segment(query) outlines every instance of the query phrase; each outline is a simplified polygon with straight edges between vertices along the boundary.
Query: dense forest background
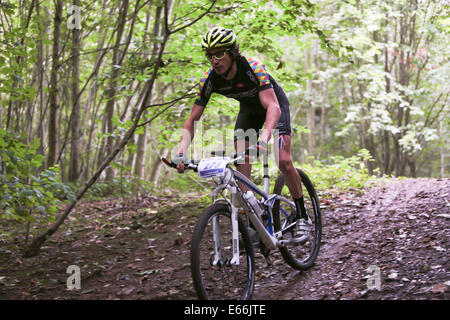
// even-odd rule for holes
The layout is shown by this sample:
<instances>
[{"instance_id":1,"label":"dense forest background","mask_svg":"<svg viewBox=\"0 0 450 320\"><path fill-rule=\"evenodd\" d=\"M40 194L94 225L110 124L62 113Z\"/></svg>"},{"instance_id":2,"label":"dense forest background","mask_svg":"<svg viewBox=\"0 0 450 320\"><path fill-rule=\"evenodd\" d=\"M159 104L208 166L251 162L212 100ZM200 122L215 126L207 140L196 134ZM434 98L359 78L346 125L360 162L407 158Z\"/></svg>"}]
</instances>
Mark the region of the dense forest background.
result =
<instances>
[{"instance_id":1,"label":"dense forest background","mask_svg":"<svg viewBox=\"0 0 450 320\"><path fill-rule=\"evenodd\" d=\"M155 190L161 185L184 186L180 176L161 167L160 158L174 153L180 137L182 125L194 101L199 80L209 65L201 49L200 38L209 28L218 25L233 29L237 33L242 54L262 59L268 71L284 88L290 98L293 129L294 160L303 166L323 167L358 156L368 174L379 176L443 177L448 176L450 52L449 39L450 22L448 1L362 0L274 0L270 1L140 0L64 1L60 0L17 0L0 2L0 212L5 219L30 220L38 213L52 216L60 207L59 199L66 198L74 204L89 190L97 196L116 188ZM214 133L233 129L238 103L216 95L210 102L201 121L203 132L210 132L197 138L203 146L217 143Z\"/></svg>"}]
</instances>

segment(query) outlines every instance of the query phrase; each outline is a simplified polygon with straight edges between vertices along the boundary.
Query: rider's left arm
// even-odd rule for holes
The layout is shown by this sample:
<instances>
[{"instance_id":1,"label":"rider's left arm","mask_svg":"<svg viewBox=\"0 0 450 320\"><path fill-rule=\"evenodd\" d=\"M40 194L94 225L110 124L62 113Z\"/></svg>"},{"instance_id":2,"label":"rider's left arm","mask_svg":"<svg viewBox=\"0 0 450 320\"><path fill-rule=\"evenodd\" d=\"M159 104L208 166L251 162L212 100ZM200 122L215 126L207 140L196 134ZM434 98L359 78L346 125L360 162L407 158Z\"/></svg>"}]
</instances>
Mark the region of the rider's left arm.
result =
<instances>
[{"instance_id":1,"label":"rider's left arm","mask_svg":"<svg viewBox=\"0 0 450 320\"><path fill-rule=\"evenodd\" d=\"M281 112L277 98L273 88L270 88L259 92L259 98L263 107L267 110L266 114L265 125L262 133L259 140L268 143L271 137L271 131L277 127Z\"/></svg>"}]
</instances>

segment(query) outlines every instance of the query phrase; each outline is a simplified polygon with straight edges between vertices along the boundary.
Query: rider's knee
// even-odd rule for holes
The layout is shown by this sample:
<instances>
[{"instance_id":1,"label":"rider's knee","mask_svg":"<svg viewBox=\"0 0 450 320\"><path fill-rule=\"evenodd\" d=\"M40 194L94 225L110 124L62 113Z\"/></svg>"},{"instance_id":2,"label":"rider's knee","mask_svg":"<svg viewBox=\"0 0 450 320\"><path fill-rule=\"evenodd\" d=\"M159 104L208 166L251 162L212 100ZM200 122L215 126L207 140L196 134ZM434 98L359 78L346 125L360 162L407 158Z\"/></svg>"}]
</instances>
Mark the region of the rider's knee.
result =
<instances>
[{"instance_id":1,"label":"rider's knee","mask_svg":"<svg viewBox=\"0 0 450 320\"><path fill-rule=\"evenodd\" d=\"M285 158L287 159L279 159L278 165L281 172L286 172L290 170L293 166L292 160L289 158Z\"/></svg>"}]
</instances>

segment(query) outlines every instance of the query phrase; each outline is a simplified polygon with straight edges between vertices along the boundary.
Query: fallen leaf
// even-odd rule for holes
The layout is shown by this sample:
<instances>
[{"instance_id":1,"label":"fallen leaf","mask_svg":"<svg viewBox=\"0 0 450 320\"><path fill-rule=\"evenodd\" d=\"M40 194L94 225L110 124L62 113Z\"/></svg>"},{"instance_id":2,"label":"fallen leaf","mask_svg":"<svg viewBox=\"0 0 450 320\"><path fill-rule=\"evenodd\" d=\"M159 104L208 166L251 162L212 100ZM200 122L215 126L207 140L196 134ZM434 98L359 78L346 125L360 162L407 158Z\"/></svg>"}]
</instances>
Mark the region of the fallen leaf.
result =
<instances>
[{"instance_id":1,"label":"fallen leaf","mask_svg":"<svg viewBox=\"0 0 450 320\"><path fill-rule=\"evenodd\" d=\"M85 290L80 293L82 294L87 294L95 292L95 289L87 289L89 290Z\"/></svg>"},{"instance_id":2,"label":"fallen leaf","mask_svg":"<svg viewBox=\"0 0 450 320\"><path fill-rule=\"evenodd\" d=\"M436 284L432 286L431 291L434 293L444 293L448 290L448 286L446 284L442 283L438 284Z\"/></svg>"},{"instance_id":3,"label":"fallen leaf","mask_svg":"<svg viewBox=\"0 0 450 320\"><path fill-rule=\"evenodd\" d=\"M398 273L397 272L393 272L389 274L388 277L390 279L396 279L398 277Z\"/></svg>"},{"instance_id":4,"label":"fallen leaf","mask_svg":"<svg viewBox=\"0 0 450 320\"><path fill-rule=\"evenodd\" d=\"M135 289L135 287L127 287L129 288L125 288L118 293L118 295L130 295Z\"/></svg>"},{"instance_id":5,"label":"fallen leaf","mask_svg":"<svg viewBox=\"0 0 450 320\"><path fill-rule=\"evenodd\" d=\"M171 289L173 290L169 290L169 294L172 295L178 294L180 291L175 289Z\"/></svg>"}]
</instances>

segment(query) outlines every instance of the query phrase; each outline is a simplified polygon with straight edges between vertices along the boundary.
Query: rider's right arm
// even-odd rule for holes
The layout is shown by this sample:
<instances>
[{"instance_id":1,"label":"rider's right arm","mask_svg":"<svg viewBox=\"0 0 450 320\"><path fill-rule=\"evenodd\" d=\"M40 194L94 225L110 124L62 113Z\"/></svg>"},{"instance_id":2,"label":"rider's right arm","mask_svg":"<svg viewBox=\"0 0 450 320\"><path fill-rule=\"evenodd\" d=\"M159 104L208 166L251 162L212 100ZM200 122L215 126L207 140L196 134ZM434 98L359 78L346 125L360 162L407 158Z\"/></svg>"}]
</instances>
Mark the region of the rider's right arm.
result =
<instances>
[{"instance_id":1,"label":"rider's right arm","mask_svg":"<svg viewBox=\"0 0 450 320\"><path fill-rule=\"evenodd\" d=\"M185 121L179 149L178 154L183 153L181 154L185 154L187 149L191 142L194 136L195 130L195 121L198 121L201 117L203 113L205 108L202 106L195 104L194 104L190 114L189 118Z\"/></svg>"},{"instance_id":2,"label":"rider's right arm","mask_svg":"<svg viewBox=\"0 0 450 320\"><path fill-rule=\"evenodd\" d=\"M197 95L197 98L194 104L189 117L184 124L180 145L178 150L178 154L185 154L188 147L194 136L195 122L199 120L202 115L212 93L212 85L210 77L212 70L212 66L208 71L205 72L199 83ZM205 89L205 84L208 83Z\"/></svg>"},{"instance_id":3,"label":"rider's right arm","mask_svg":"<svg viewBox=\"0 0 450 320\"><path fill-rule=\"evenodd\" d=\"M213 69L211 66L208 71L205 72L203 76L200 80L199 85L197 91L197 99L195 100L195 104L201 106L206 106L214 90L212 81Z\"/></svg>"}]
</instances>

